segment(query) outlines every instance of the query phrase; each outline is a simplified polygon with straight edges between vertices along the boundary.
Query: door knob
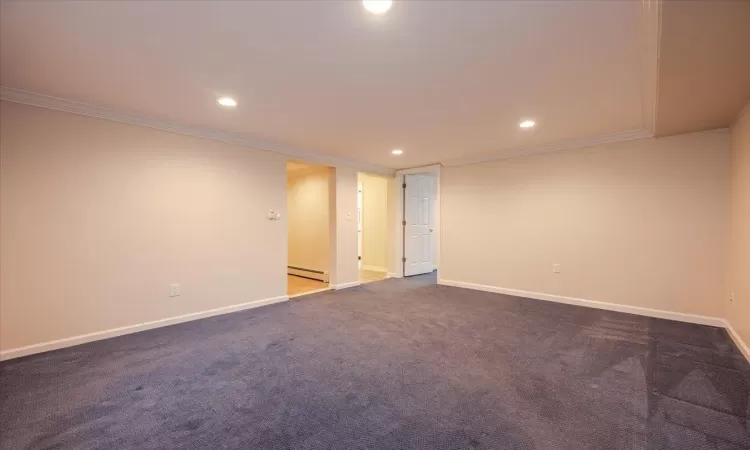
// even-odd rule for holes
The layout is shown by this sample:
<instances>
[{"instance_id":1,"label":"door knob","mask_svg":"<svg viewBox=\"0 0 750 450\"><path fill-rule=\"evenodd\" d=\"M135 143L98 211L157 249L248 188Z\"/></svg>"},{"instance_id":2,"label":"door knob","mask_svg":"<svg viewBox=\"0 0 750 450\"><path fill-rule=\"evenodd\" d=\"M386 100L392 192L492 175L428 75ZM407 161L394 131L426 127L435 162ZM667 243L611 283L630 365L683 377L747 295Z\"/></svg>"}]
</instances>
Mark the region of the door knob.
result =
<instances>
[{"instance_id":1,"label":"door knob","mask_svg":"<svg viewBox=\"0 0 750 450\"><path fill-rule=\"evenodd\" d=\"M433 229L431 228L430 227L429 232L433 232Z\"/></svg>"}]
</instances>

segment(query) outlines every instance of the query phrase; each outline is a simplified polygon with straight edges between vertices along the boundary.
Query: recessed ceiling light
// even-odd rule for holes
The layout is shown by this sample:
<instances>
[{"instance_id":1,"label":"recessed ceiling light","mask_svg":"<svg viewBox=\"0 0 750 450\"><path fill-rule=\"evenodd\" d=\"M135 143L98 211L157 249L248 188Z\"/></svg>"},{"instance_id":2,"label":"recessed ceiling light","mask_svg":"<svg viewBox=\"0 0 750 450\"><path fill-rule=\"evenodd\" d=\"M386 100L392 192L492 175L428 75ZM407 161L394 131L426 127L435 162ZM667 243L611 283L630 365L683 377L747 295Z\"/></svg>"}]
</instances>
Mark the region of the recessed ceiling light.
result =
<instances>
[{"instance_id":1,"label":"recessed ceiling light","mask_svg":"<svg viewBox=\"0 0 750 450\"><path fill-rule=\"evenodd\" d=\"M363 0L362 2L365 9L371 13L378 15L384 14L391 8L392 4L392 0Z\"/></svg>"},{"instance_id":2,"label":"recessed ceiling light","mask_svg":"<svg viewBox=\"0 0 750 450\"><path fill-rule=\"evenodd\" d=\"M218 104L219 104L226 107L236 107L237 105L237 101L230 97L222 97L217 100Z\"/></svg>"},{"instance_id":3,"label":"recessed ceiling light","mask_svg":"<svg viewBox=\"0 0 750 450\"><path fill-rule=\"evenodd\" d=\"M395 149L390 152L394 155L399 155L403 154L403 150L399 149Z\"/></svg>"},{"instance_id":4,"label":"recessed ceiling light","mask_svg":"<svg viewBox=\"0 0 750 450\"><path fill-rule=\"evenodd\" d=\"M518 125L522 128L530 128L535 126L535 122L532 120L524 120Z\"/></svg>"}]
</instances>

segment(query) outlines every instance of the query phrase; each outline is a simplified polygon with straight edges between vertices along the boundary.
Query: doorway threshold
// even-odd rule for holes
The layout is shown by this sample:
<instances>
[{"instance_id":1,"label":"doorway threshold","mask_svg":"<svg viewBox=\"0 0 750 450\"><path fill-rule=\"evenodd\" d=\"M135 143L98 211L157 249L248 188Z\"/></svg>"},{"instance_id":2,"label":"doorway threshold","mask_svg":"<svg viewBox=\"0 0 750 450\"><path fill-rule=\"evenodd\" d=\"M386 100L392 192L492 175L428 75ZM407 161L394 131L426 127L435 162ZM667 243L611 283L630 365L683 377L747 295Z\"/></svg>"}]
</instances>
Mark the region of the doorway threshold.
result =
<instances>
[{"instance_id":1,"label":"doorway threshold","mask_svg":"<svg viewBox=\"0 0 750 450\"><path fill-rule=\"evenodd\" d=\"M309 291L298 293L293 295L289 295L288 298L291 299L308 295L327 291L332 290L332 288L330 287L326 287L324 288L316 289Z\"/></svg>"}]
</instances>

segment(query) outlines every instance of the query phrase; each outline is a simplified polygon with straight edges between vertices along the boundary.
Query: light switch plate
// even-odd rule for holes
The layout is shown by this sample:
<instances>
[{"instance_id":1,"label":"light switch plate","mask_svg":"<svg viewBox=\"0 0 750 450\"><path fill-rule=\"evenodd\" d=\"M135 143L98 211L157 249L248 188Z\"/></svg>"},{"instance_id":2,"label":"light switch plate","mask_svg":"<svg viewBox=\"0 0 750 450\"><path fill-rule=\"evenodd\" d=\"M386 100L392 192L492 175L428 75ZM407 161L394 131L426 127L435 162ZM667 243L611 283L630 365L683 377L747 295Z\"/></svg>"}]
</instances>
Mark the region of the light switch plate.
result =
<instances>
[{"instance_id":1,"label":"light switch plate","mask_svg":"<svg viewBox=\"0 0 750 450\"><path fill-rule=\"evenodd\" d=\"M276 212L277 211L270 210L267 216L269 220L280 220L281 218L281 217L280 213Z\"/></svg>"}]
</instances>

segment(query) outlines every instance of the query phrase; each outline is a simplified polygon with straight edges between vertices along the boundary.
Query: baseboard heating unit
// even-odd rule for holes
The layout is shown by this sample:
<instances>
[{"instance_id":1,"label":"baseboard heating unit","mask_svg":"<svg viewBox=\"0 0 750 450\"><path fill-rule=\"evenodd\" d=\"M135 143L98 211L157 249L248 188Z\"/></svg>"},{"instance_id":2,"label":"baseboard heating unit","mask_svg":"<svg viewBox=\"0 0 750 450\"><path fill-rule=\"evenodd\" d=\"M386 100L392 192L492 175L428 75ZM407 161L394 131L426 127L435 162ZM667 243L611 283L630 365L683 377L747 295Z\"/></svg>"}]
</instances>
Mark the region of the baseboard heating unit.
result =
<instances>
[{"instance_id":1,"label":"baseboard heating unit","mask_svg":"<svg viewBox=\"0 0 750 450\"><path fill-rule=\"evenodd\" d=\"M329 274L324 271L317 270L294 266L288 266L288 274L321 281L325 282L329 282Z\"/></svg>"}]
</instances>

